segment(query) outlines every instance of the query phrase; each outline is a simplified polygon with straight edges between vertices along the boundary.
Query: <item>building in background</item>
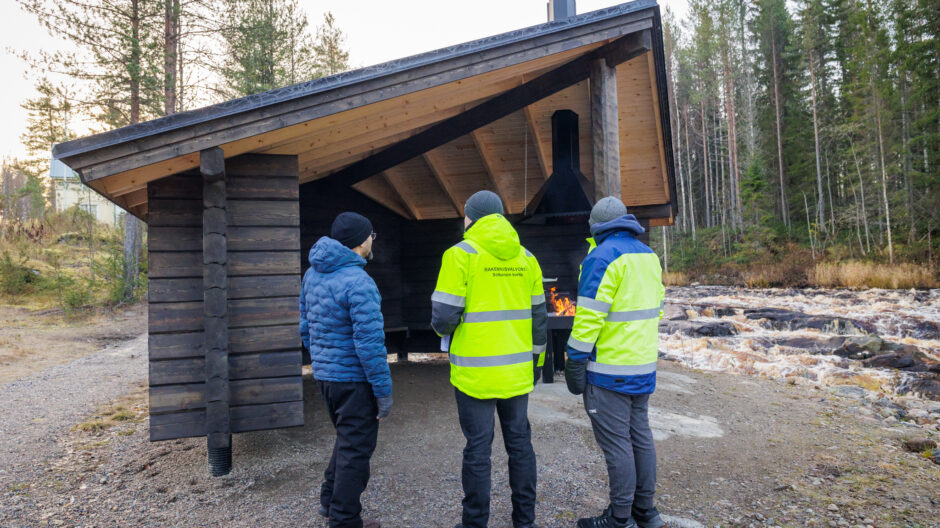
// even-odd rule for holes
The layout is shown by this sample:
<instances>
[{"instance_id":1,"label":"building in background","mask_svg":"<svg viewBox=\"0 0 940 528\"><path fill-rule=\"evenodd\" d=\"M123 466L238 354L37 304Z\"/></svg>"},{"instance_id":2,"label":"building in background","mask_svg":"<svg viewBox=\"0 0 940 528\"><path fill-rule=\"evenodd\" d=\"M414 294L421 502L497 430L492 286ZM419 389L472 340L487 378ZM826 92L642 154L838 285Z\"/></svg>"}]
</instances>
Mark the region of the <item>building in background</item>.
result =
<instances>
[{"instance_id":1,"label":"building in background","mask_svg":"<svg viewBox=\"0 0 940 528\"><path fill-rule=\"evenodd\" d=\"M113 226L119 226L125 211L88 187L82 184L77 173L60 161L53 158L50 165L50 177L55 193L55 205L56 211L60 212L76 205L93 216L97 221Z\"/></svg>"}]
</instances>

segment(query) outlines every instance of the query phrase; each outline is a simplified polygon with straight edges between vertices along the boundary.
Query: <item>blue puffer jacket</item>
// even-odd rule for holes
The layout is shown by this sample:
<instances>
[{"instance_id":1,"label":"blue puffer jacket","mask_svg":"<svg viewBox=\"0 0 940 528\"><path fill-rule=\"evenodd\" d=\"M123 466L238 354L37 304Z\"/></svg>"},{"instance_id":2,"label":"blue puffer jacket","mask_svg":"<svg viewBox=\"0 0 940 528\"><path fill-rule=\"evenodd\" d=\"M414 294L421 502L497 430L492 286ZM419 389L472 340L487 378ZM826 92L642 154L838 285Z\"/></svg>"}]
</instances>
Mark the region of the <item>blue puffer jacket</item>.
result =
<instances>
[{"instance_id":1,"label":"blue puffer jacket","mask_svg":"<svg viewBox=\"0 0 940 528\"><path fill-rule=\"evenodd\" d=\"M376 284L363 268L367 261L331 237L321 237L311 249L308 256L311 266L304 275L299 305L300 311L300 332L304 345L310 352L315 376L317 380L340 382L370 382L376 398L391 396L392 384L384 340L384 323L380 307L381 297Z\"/></svg>"}]
</instances>

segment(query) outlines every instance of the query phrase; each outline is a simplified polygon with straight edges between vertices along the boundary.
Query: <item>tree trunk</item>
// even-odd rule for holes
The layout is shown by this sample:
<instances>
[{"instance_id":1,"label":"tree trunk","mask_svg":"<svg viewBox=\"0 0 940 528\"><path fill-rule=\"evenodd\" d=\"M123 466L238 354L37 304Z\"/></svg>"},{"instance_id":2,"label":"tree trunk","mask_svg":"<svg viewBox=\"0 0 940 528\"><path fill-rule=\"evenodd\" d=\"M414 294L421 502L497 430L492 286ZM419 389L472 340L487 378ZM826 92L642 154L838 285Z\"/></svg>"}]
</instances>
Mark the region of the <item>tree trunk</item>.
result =
<instances>
[{"instance_id":1,"label":"tree trunk","mask_svg":"<svg viewBox=\"0 0 940 528\"><path fill-rule=\"evenodd\" d=\"M177 72L179 29L180 0L164 0L164 115L170 115L177 112Z\"/></svg>"},{"instance_id":2,"label":"tree trunk","mask_svg":"<svg viewBox=\"0 0 940 528\"><path fill-rule=\"evenodd\" d=\"M814 55L811 48L809 51L809 67L811 79L811 94L814 136L815 162L816 168L817 190L818 197L817 208L817 221L821 228L825 230L826 223L825 214L825 204L823 190L822 175L820 153L820 146L818 120L817 109L817 94Z\"/></svg>"},{"instance_id":3,"label":"tree trunk","mask_svg":"<svg viewBox=\"0 0 940 528\"><path fill-rule=\"evenodd\" d=\"M131 63L127 66L130 74L130 125L137 124L140 119L140 75L142 54L139 40L140 22L139 0L131 0L131 9L130 18L132 33ZM124 290L124 300L127 301L133 298L138 275L139 266L137 260L139 240L137 235L138 231L138 219L127 211L124 221L123 268Z\"/></svg>"},{"instance_id":4,"label":"tree trunk","mask_svg":"<svg viewBox=\"0 0 940 528\"><path fill-rule=\"evenodd\" d=\"M693 188L691 174L692 176L691 161L691 145L689 139L689 120L687 107L683 108L684 115L686 147L686 166L689 172L688 176L689 186L688 200L689 206L690 226L691 228L693 243L696 239L696 226L695 221Z\"/></svg>"},{"instance_id":5,"label":"tree trunk","mask_svg":"<svg viewBox=\"0 0 940 528\"><path fill-rule=\"evenodd\" d=\"M894 259L891 225L890 209L887 192L887 178L885 162L884 146L881 115L880 99L876 97L875 106L879 148L879 154L882 179L883 203L885 211L885 216L887 241L889 252L889 263L893 264L893 257Z\"/></svg>"},{"instance_id":6,"label":"tree trunk","mask_svg":"<svg viewBox=\"0 0 940 528\"><path fill-rule=\"evenodd\" d=\"M701 101L701 127L703 151L703 159L705 190L705 228L711 227L711 203L712 199L710 186L709 169L708 142L706 127L706 114L704 96Z\"/></svg>"},{"instance_id":7,"label":"tree trunk","mask_svg":"<svg viewBox=\"0 0 940 528\"><path fill-rule=\"evenodd\" d=\"M862 216L864 219L865 236L867 252L871 251L870 237L869 220L866 209L866 202L864 190L864 184L859 162L854 148L854 144L850 142L850 147L856 167L860 184L860 194L861 200Z\"/></svg>"},{"instance_id":8,"label":"tree trunk","mask_svg":"<svg viewBox=\"0 0 940 528\"><path fill-rule=\"evenodd\" d=\"M776 134L778 158L778 168L781 203L781 215L785 226L789 227L788 210L786 196L786 189L784 175L782 149L782 137L781 114L779 69L775 34L775 29L772 24L771 30L773 83L776 126Z\"/></svg>"},{"instance_id":9,"label":"tree trunk","mask_svg":"<svg viewBox=\"0 0 940 528\"><path fill-rule=\"evenodd\" d=\"M733 77L733 70L728 50L728 43L731 37L729 32L722 50L725 103L728 125L729 170L731 191L732 221L739 229L743 227L742 210L740 199L739 168L738 160L735 94L735 85Z\"/></svg>"}]
</instances>

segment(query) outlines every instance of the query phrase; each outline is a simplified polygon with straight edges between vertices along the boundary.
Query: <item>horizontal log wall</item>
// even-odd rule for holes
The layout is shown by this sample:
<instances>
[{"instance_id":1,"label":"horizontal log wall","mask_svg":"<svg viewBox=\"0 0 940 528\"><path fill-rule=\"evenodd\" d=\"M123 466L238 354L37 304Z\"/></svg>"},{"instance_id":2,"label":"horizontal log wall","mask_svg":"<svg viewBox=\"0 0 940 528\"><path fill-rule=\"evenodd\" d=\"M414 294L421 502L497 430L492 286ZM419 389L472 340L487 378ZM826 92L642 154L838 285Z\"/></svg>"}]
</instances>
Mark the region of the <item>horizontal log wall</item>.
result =
<instances>
[{"instance_id":1,"label":"horizontal log wall","mask_svg":"<svg viewBox=\"0 0 940 528\"><path fill-rule=\"evenodd\" d=\"M300 230L296 157L248 155L227 160L228 337L231 430L237 432L303 425L301 365L297 302L300 283ZM202 182L198 174L186 174L149 183L151 211L148 235L150 239L150 383L151 441L206 435L205 386L205 354L203 349L202 256Z\"/></svg>"}]
</instances>

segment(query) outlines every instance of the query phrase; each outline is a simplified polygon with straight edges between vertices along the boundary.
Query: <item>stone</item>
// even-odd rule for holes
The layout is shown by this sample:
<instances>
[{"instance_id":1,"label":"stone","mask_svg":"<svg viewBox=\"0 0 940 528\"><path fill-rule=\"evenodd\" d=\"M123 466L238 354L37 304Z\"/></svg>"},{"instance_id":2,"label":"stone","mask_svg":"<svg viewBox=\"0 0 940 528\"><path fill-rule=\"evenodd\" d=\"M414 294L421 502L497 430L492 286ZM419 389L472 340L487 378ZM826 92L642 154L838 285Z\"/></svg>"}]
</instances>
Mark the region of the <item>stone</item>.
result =
<instances>
[{"instance_id":1,"label":"stone","mask_svg":"<svg viewBox=\"0 0 940 528\"><path fill-rule=\"evenodd\" d=\"M725 337L737 334L737 330L731 322L727 321L709 321L665 320L660 321L659 329L660 333L672 334L678 333L692 337Z\"/></svg>"},{"instance_id":2,"label":"stone","mask_svg":"<svg viewBox=\"0 0 940 528\"><path fill-rule=\"evenodd\" d=\"M794 330L811 329L840 335L863 334L875 334L875 328L870 324L860 321L837 317L820 315L810 315L790 310L775 308L763 308L761 309L747 309L743 310L745 317L751 320L762 321L763 326L778 330Z\"/></svg>"},{"instance_id":3,"label":"stone","mask_svg":"<svg viewBox=\"0 0 940 528\"><path fill-rule=\"evenodd\" d=\"M666 320L687 320L688 318L685 308L678 305L672 304L667 304L663 307L664 317L662 317Z\"/></svg>"},{"instance_id":4,"label":"stone","mask_svg":"<svg viewBox=\"0 0 940 528\"><path fill-rule=\"evenodd\" d=\"M921 453L929 449L933 449L937 447L936 441L926 438L922 438L920 439L909 439L902 442L902 447L909 452L917 453Z\"/></svg>"},{"instance_id":5,"label":"stone","mask_svg":"<svg viewBox=\"0 0 940 528\"><path fill-rule=\"evenodd\" d=\"M839 511L839 507L835 504L834 503L830 503L827 508L829 512L837 512Z\"/></svg>"},{"instance_id":6,"label":"stone","mask_svg":"<svg viewBox=\"0 0 940 528\"><path fill-rule=\"evenodd\" d=\"M857 399L863 399L866 395L868 391L862 387L850 385L840 385L833 388L833 393L839 396Z\"/></svg>"}]
</instances>

